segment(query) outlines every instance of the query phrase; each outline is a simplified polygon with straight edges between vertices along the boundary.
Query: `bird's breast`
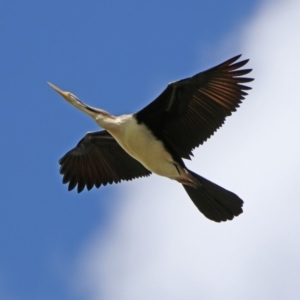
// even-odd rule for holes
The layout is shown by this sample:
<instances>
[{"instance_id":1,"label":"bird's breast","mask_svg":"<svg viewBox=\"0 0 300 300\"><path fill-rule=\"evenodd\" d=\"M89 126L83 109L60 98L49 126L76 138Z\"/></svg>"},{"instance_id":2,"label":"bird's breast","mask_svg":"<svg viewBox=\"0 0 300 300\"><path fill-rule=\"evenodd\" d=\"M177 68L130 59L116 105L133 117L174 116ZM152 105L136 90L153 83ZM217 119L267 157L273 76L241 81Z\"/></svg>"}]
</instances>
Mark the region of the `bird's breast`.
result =
<instances>
[{"instance_id":1,"label":"bird's breast","mask_svg":"<svg viewBox=\"0 0 300 300\"><path fill-rule=\"evenodd\" d=\"M134 116L129 116L122 124L117 132L110 132L123 149L130 155L137 160L149 170L159 175L170 177L175 177L179 175L174 164L173 158L170 154L165 148L162 141L158 140L152 133L145 124L142 123L138 124Z\"/></svg>"}]
</instances>

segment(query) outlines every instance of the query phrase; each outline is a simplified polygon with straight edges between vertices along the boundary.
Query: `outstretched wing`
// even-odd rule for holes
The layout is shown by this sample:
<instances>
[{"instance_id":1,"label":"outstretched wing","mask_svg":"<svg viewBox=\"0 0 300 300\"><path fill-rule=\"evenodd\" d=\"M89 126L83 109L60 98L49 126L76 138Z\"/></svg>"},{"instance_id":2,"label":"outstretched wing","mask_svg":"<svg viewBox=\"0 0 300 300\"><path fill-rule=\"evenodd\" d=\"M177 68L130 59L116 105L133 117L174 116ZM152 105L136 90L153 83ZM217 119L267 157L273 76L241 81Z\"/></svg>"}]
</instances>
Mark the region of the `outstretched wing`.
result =
<instances>
[{"instance_id":1,"label":"outstretched wing","mask_svg":"<svg viewBox=\"0 0 300 300\"><path fill-rule=\"evenodd\" d=\"M131 180L135 178L148 176L152 173L136 160L127 154L106 130L91 133L87 133L77 146L64 155L59 161L60 166L61 164L60 172L63 176L63 183L69 183L68 188L69 191L73 189L77 186L78 193L80 193L86 186L89 191L95 185L98 189L101 185L112 184L113 182L117 183L123 180Z\"/></svg>"},{"instance_id":2,"label":"outstretched wing","mask_svg":"<svg viewBox=\"0 0 300 300\"><path fill-rule=\"evenodd\" d=\"M175 150L177 154L184 158L190 158L193 149L206 141L224 122L226 117L230 115L236 109L247 94L245 91L251 88L242 84L254 80L242 76L252 71L248 69L237 70L249 62L246 60L235 62L241 57L239 55L213 68L197 74L192 77L171 83L167 87L154 101L137 113L135 115L139 123L145 123L157 137L165 141Z\"/></svg>"}]
</instances>

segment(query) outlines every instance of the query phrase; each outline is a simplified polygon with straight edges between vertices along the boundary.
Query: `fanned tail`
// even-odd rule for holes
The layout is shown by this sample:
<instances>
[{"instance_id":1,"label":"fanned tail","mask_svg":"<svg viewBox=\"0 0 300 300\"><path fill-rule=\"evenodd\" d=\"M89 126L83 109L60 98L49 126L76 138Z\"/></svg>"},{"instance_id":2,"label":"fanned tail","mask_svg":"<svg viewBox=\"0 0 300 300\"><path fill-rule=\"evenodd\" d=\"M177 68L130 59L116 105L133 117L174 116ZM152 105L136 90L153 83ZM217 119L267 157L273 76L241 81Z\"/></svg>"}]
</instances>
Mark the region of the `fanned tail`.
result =
<instances>
[{"instance_id":1,"label":"fanned tail","mask_svg":"<svg viewBox=\"0 0 300 300\"><path fill-rule=\"evenodd\" d=\"M184 188L193 202L199 210L202 213L209 219L218 222L230 220L237 216L243 212L242 208L243 202L237 195L221 187L199 175L189 170L189 173L199 181L202 184L196 188L183 184Z\"/></svg>"}]
</instances>

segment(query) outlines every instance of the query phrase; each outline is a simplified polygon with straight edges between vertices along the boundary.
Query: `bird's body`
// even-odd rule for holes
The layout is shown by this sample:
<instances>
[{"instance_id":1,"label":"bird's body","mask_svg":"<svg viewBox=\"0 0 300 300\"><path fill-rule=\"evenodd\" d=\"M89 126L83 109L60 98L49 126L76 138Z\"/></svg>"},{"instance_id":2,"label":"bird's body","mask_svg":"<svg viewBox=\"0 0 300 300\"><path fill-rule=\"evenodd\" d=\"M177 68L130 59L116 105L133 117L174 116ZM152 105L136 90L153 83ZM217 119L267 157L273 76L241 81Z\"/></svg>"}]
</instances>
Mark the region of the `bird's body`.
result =
<instances>
[{"instance_id":1,"label":"bird's body","mask_svg":"<svg viewBox=\"0 0 300 300\"><path fill-rule=\"evenodd\" d=\"M247 60L235 63L239 55L213 68L189 78L169 84L160 96L147 106L137 113L119 116L114 116L103 110L88 106L71 93L65 92L50 84L59 93L70 103L93 118L99 126L106 130L88 134L70 151L59 161L61 167L60 171L63 176L63 183L69 183L69 191L77 185L79 193L86 187L89 191L93 186L99 187L108 183L118 182L122 180L129 180L139 177L148 176L153 173L175 180L182 184L191 199L200 211L208 218L217 222L230 220L242 212L243 201L236 195L220 187L186 168L183 158L190 159L193 149L207 140L224 122L226 117L233 112L247 93L243 91L251 88L240 84L253 80L241 76L250 73L250 69L236 70L247 63Z\"/></svg>"},{"instance_id":2,"label":"bird's body","mask_svg":"<svg viewBox=\"0 0 300 300\"><path fill-rule=\"evenodd\" d=\"M124 115L119 117L118 125L112 130L107 130L115 139L122 148L131 156L137 160L146 168L153 173L173 179L178 176L178 172L175 167L173 159L169 152L165 148L162 141L155 138L152 133L145 124L138 124L134 115Z\"/></svg>"}]
</instances>

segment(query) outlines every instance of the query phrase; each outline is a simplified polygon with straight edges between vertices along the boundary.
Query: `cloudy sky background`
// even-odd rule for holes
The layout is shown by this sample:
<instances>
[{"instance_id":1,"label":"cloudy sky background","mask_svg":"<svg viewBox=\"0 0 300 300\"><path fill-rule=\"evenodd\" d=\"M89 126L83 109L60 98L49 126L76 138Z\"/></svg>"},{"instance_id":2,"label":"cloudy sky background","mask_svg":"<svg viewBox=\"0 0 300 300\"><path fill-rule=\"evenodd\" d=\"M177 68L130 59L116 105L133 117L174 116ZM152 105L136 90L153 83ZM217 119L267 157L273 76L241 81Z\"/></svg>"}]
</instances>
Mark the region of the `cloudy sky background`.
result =
<instances>
[{"instance_id":1,"label":"cloudy sky background","mask_svg":"<svg viewBox=\"0 0 300 300\"><path fill-rule=\"evenodd\" d=\"M1 1L0 9L1 110L1 150L0 265L0 298L11 300L36 299L117 299L296 299L300 293L299 186L300 144L298 138L300 103L298 95L300 39L299 0L260 1L218 0L204 2L194 1L153 1L145 3L138 1L90 1L88 6L80 1L54 0L50 2L33 0L29 3L22 1ZM209 221L198 212L179 184L156 176L80 194L68 193L58 174L57 160L88 131L97 130L97 126L87 117L68 105L46 85L46 80L72 92L91 105L101 107L115 114L137 111L161 92L168 82L184 78L240 53L251 59L248 66L254 69L253 89L241 107L205 145L196 150L193 161L187 163L192 170L236 193L245 201L243 214L231 222L219 224Z\"/></svg>"},{"instance_id":2,"label":"cloudy sky background","mask_svg":"<svg viewBox=\"0 0 300 300\"><path fill-rule=\"evenodd\" d=\"M215 224L202 217L191 203L180 185L161 178L155 177L124 185L118 192L124 201L110 223L108 232L102 234L102 228L95 231L83 252L80 262L79 282L92 299L183 299L296 299L300 292L300 257L299 186L300 146L298 139L300 124L300 103L298 92L300 63L299 59L300 43L298 36L300 25L299 19L300 1L278 1L263 4L255 14L238 30L231 32L220 41L220 49L231 53L236 48L247 57L251 58L250 66L254 68L253 76L257 79L252 85L254 89L239 111L205 146L195 152L195 158L189 166L208 178L237 193L245 200L245 213L233 221L225 224Z\"/></svg>"}]
</instances>

